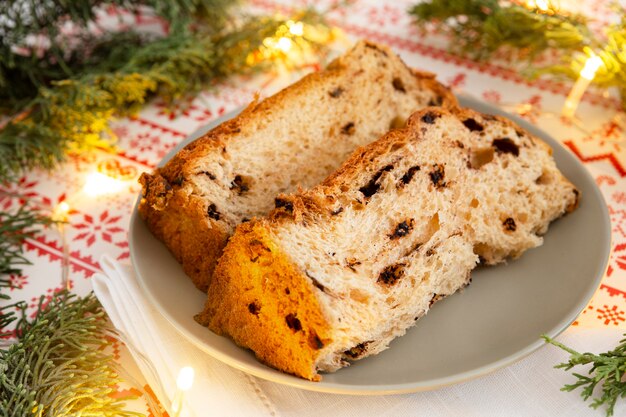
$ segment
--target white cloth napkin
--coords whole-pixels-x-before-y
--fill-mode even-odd
[[[177,373],[183,366],[193,366],[196,375],[193,387],[186,395],[182,416],[286,416],[309,417],[338,416],[426,416],[430,417],[513,416],[604,416],[604,409],[593,410],[581,399],[579,392],[567,393],[559,390],[564,384],[573,382],[574,378],[570,373],[552,368],[554,364],[566,361],[568,354],[552,346],[544,347],[517,363],[481,378],[434,391],[401,395],[360,397],[309,392],[259,379],[232,368],[212,358],[184,339],[147,301],[138,285],[131,266],[119,264],[105,255],[100,262],[104,274],[96,274],[92,279],[94,291],[117,329],[121,331],[134,346],[131,352],[144,376],[165,406],[169,406],[175,391]],[[580,351],[603,352],[613,348],[623,335],[621,329],[583,329],[572,327],[559,337],[559,341]],[[615,416],[626,416],[626,400],[619,400],[615,410]],[[141,359],[142,354],[150,360]]]

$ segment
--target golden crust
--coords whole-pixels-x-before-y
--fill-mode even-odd
[[[209,289],[204,311],[196,316],[196,320],[216,333],[229,335],[237,344],[253,350],[259,360],[277,369],[311,380],[320,380],[314,365],[322,347],[329,342],[329,325],[307,280],[281,250],[272,242],[264,221],[253,220],[238,227],[219,262]]]

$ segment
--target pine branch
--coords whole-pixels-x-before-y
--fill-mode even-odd
[[[592,397],[596,386],[601,385],[602,395],[593,399],[589,407],[596,409],[605,405],[607,417],[613,415],[616,402],[620,398],[626,398],[626,333],[619,345],[614,349],[605,353],[598,354],[588,353],[580,353],[552,339],[546,335],[542,336],[545,341],[564,350],[571,355],[567,362],[556,365],[555,368],[568,371],[579,365],[592,364],[587,376],[577,373],[572,373],[577,379],[574,383],[565,385],[561,390],[570,392],[582,387],[581,395],[585,401]]]
[[[136,417],[142,414],[123,410],[124,399],[114,398],[110,395],[120,381],[112,366],[113,358],[105,352],[110,343],[104,334],[109,328],[104,311],[93,294],[81,298],[64,291],[53,296],[48,305],[44,304],[45,297],[41,298],[36,316],[30,321],[23,310],[16,327],[19,342],[0,352],[0,416],[44,416],[67,417],[73,416]],[[1,317],[6,319],[3,311]]]
[[[511,62],[528,64],[525,74],[530,78],[546,76],[576,80],[587,59],[593,55],[599,56],[604,62],[595,75],[594,83],[602,88],[615,87],[620,93],[624,109],[626,109],[626,9],[616,7],[616,12],[621,18],[621,22],[607,27],[605,31],[606,39],[596,37],[588,27],[589,20],[584,16],[551,9],[546,11],[532,10],[512,2],[500,2],[496,0],[430,0],[415,5],[409,11],[415,18],[415,23],[420,27],[436,22],[440,31],[451,34],[455,40],[449,43],[453,52],[471,56],[476,59],[485,60],[497,53],[508,57]],[[531,65],[536,58],[545,52],[557,52],[560,63],[541,66]]]
[[[586,25],[588,20],[580,15],[565,15],[534,12],[514,3],[503,5],[497,0],[431,0],[413,6],[409,11],[415,18],[418,25],[434,21],[439,22],[443,28],[455,36],[455,41],[451,45],[457,52],[471,55],[477,59],[486,59],[498,50],[508,47],[512,47],[531,60],[549,48],[558,48],[562,50],[580,50],[588,41],[591,35]]]
[[[0,181],[6,181],[33,167],[53,168],[69,151],[111,146],[114,139],[107,122],[114,116],[133,114],[147,101],[157,96],[171,102],[193,94],[234,74],[243,74],[255,71],[267,65],[267,61],[252,61],[248,58],[260,48],[264,39],[275,34],[278,29],[285,26],[286,20],[256,17],[229,31],[215,35],[201,33],[188,30],[180,30],[166,37],[137,48],[132,53],[128,53],[124,65],[112,72],[107,68],[95,69],[79,77],[53,82],[51,87],[40,88],[38,96],[33,100],[25,114],[16,120],[8,123],[0,132]],[[319,24],[320,18],[316,13],[309,12],[297,17],[301,21]],[[314,47],[320,47],[319,40],[307,39],[305,34],[302,38]]]
[[[53,221],[39,212],[31,206],[26,203],[21,206],[14,212],[4,212],[0,211],[0,288],[9,286],[6,279],[2,279],[4,275],[20,273],[19,265],[27,265],[31,263],[23,254],[23,241],[37,233],[39,227],[50,225]]]
[[[228,10],[235,3],[227,0],[145,0],[141,1],[119,0],[106,1],[98,0],[82,0],[65,2],[9,0],[0,3],[0,50],[0,105],[18,111],[36,96],[39,88],[49,86],[52,81],[79,76],[102,64],[116,67],[125,62],[107,59],[109,54],[101,55],[98,51],[110,51],[114,56],[118,50],[127,50],[140,40],[147,37],[134,32],[133,26],[120,33],[105,33],[100,35],[88,30],[88,25],[95,25],[97,8],[115,6],[131,14],[146,13],[146,7],[153,11],[154,15],[162,18],[168,25],[171,33],[183,30],[193,22],[202,25],[204,31],[216,33],[222,29],[227,22]],[[79,31],[68,36],[62,32],[62,25],[69,20]],[[133,43],[110,42],[111,38],[120,37],[133,38]]]

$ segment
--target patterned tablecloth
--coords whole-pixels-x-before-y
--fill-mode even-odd
[[[389,45],[411,66],[436,73],[439,79],[458,93],[465,93],[516,112],[551,134],[582,161],[596,181],[607,203],[612,224],[612,252],[604,279],[598,291],[574,324],[580,326],[626,328],[626,135],[618,98],[592,90],[584,96],[578,111],[584,130],[557,117],[572,84],[549,81],[528,81],[520,75],[519,70],[495,61],[480,63],[448,53],[445,45],[450,40],[439,34],[435,26],[426,37],[415,29],[406,10],[413,1],[379,2],[372,0],[357,0],[349,6],[339,6],[330,13],[330,23],[340,27],[350,39],[364,38]],[[266,97],[303,74],[266,73],[252,78],[239,78],[199,95],[193,100],[173,109],[158,101],[149,105],[134,118],[115,120],[112,128],[119,138],[117,154],[102,152],[71,158],[67,164],[51,173],[31,172],[8,189],[52,209],[64,200],[69,206],[69,224],[66,229],[70,252],[70,277],[73,290],[81,295],[91,291],[90,277],[99,270],[98,259],[104,252],[119,260],[130,260],[127,233],[131,213],[140,190],[137,179],[141,172],[152,170],[162,157],[189,134],[224,113],[249,103],[257,90]],[[15,300],[28,300],[31,315],[42,293],[48,297],[61,289],[62,242],[57,230],[51,229],[25,243],[26,255],[33,265],[24,268],[23,274],[11,276],[10,296]],[[268,0],[253,0],[249,6],[253,12],[265,13],[288,12],[306,5],[306,1],[280,2]],[[90,191],[102,189],[93,173],[99,170],[113,173],[124,180],[115,182],[110,193],[93,195]],[[587,10],[597,19],[595,25],[599,28],[611,18],[608,1],[594,1]],[[0,208],[6,211],[23,203],[15,198],[0,197]],[[132,360],[120,346],[115,352],[124,367],[132,367]],[[329,7],[334,1],[327,0],[315,3],[318,8]]]

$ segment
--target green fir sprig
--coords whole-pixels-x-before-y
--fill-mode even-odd
[[[125,400],[111,396],[120,380],[112,366],[113,359],[107,350],[111,342],[105,336],[109,325],[102,307],[93,294],[81,298],[64,291],[54,295],[48,303],[42,296],[35,317],[30,320],[25,313],[25,306],[21,306],[22,316],[17,320],[16,331],[19,338],[18,342],[0,351],[0,415],[4,417],[49,416],[61,417],[80,416],[108,416],[135,417],[142,414],[124,410]],[[2,316],[6,317],[6,312],[2,311]]]
[[[478,59],[486,59],[495,52],[507,48],[505,52],[514,53],[532,59],[549,48],[557,48],[561,50],[580,50],[591,36],[587,26],[588,21],[584,16],[576,14],[568,15],[535,12],[512,2],[504,3],[497,0],[431,0],[413,6],[409,11],[417,20],[418,24],[435,21],[441,25],[441,29],[454,35],[455,41],[450,44],[458,52],[470,55]]]
[[[49,86],[51,82],[83,75],[92,72],[97,73],[108,67],[112,70],[125,62],[124,55],[142,44],[150,41],[151,37],[134,31],[133,26],[121,32],[110,32],[101,27],[96,31],[88,30],[88,26],[98,26],[96,15],[98,9],[116,8],[133,16],[139,13],[147,13],[163,19],[171,34],[183,30],[192,22],[202,23],[203,30],[216,32],[222,29],[227,22],[228,10],[237,1],[221,0],[142,0],[138,1],[122,0],[76,0],[62,2],[9,0],[0,2],[0,58],[0,107],[18,109],[37,95],[40,87]],[[64,24],[70,22],[75,28],[68,33],[64,33]]]
[[[23,250],[23,241],[27,238],[34,236],[41,228],[52,224],[53,220],[32,207],[27,200],[17,210],[11,211],[0,211],[0,298],[4,293],[3,288],[9,287],[9,282],[6,275],[20,273],[20,266],[31,264],[24,255]],[[0,196],[10,197],[0,191]]]
[[[249,73],[266,67],[268,62],[262,60],[252,61],[248,58],[261,47],[264,39],[275,34],[278,29],[285,26],[287,20],[273,17],[246,18],[238,25],[218,32],[182,27],[163,38],[156,39],[129,50],[128,45],[112,46],[107,54],[118,56],[115,62],[122,62],[116,69],[103,64],[70,78],[52,81],[37,88],[37,95],[10,117],[10,121],[0,130],[0,182],[12,181],[25,171],[36,167],[53,168],[71,151],[81,151],[99,147],[110,147],[115,140],[108,124],[112,117],[128,115],[137,111],[149,100],[156,97],[172,102],[192,95],[232,75]],[[321,26],[321,16],[310,11],[295,17],[300,21]],[[323,46],[313,38],[308,39],[304,37],[315,49]]]
[[[569,360],[554,367],[568,371],[579,365],[591,365],[587,375],[572,373],[577,379],[574,383],[565,385],[561,390],[570,392],[582,387],[581,396],[586,401],[592,397],[596,388],[600,385],[602,395],[593,399],[589,407],[596,409],[605,405],[607,416],[612,416],[616,402],[620,398],[626,398],[626,333],[619,345],[612,350],[602,354],[580,353],[554,340],[546,335],[542,336],[545,341],[564,350],[570,354]]]
[[[523,73],[532,78],[541,76],[577,79],[586,60],[593,55],[599,56],[603,62],[593,82],[601,88],[616,88],[620,93],[623,108],[626,109],[626,9],[619,7],[615,9],[620,21],[607,26],[600,35],[589,29],[590,19],[583,15],[552,8],[545,10],[526,7],[513,1],[485,0],[428,0],[410,7],[410,12],[419,28],[429,24],[436,24],[439,31],[450,34],[455,40],[449,43],[452,52],[473,57],[479,60],[488,60],[495,56],[509,59],[511,63],[524,64]],[[556,54],[556,63],[538,63],[538,58],[545,53]]]

